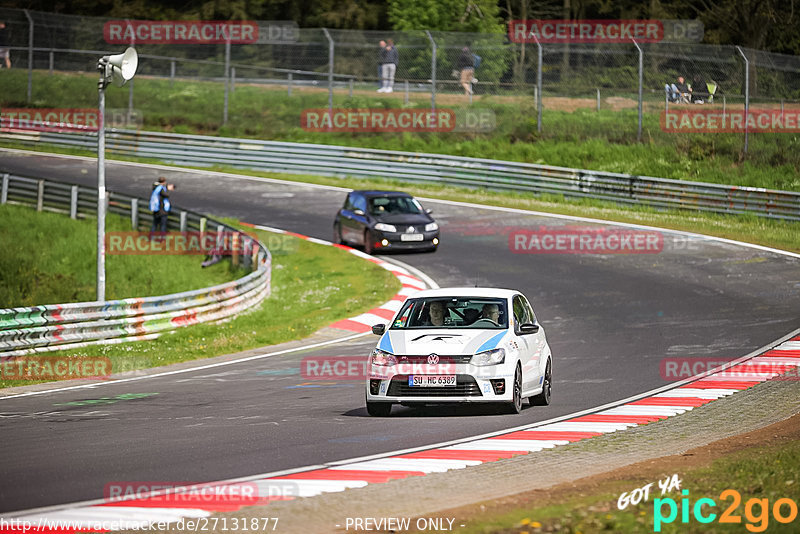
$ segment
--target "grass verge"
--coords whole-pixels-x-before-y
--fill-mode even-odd
[[[674,488],[662,495],[656,480],[670,479],[674,471],[657,471],[673,461],[669,458],[652,461],[641,476],[629,476],[633,469],[627,469],[628,476],[616,477],[612,475],[596,483],[579,481],[552,494],[542,490],[527,506],[511,506],[480,514],[459,531],[465,534],[581,533],[612,532],[714,533],[719,532],[797,532],[798,514],[797,485],[800,481],[800,443],[797,439],[797,416],[795,416],[793,435],[774,435],[771,431],[758,437],[753,434],[732,438],[737,445],[728,445],[726,440],[717,443],[724,447],[738,448],[735,452],[708,454],[709,447],[696,451],[700,456],[714,458],[712,462],[680,472],[681,492]],[[618,509],[618,501],[623,493],[627,494],[650,483],[654,483],[647,500]],[[706,517],[716,514],[711,522],[701,523],[695,514],[696,503],[702,498],[711,499],[714,504],[704,500],[700,511]],[[793,520],[783,524],[776,519],[774,505],[781,499],[792,500],[793,506],[783,500],[779,512],[786,519],[795,511]],[[728,508],[736,522],[724,523],[719,520]],[[671,510],[668,498],[674,501],[676,514],[671,522],[666,522]],[[738,503],[734,494],[721,494],[726,490],[735,490],[741,499]],[[661,520],[656,531],[655,515],[658,510]],[[688,511],[684,522],[683,509]],[[683,456],[693,456],[692,451]],[[659,506],[657,499],[664,499]]]
[[[303,338],[336,320],[355,315],[390,299],[400,288],[400,283],[391,273],[371,263],[335,247],[316,244],[290,236],[281,236],[285,244],[273,255],[272,295],[251,311],[219,324],[202,324],[179,329],[156,340],[114,345],[101,345],[48,354],[44,357],[70,357],[101,356],[110,358],[113,373],[142,369],[216,356]],[[0,388],[32,384],[36,381],[0,380]],[[275,234],[258,230],[246,229],[256,233],[263,242],[274,241]]]
[[[74,220],[63,214],[36,211],[28,206],[0,205],[0,285],[0,308],[91,301],[96,299],[96,219]],[[122,255],[106,254],[106,295],[109,300],[134,297],[162,295],[192,290],[221,284],[246,275],[246,270],[232,268],[230,262],[221,262],[205,269],[201,267],[203,256],[156,255]],[[130,220],[114,214],[107,214],[106,232],[131,232]]]

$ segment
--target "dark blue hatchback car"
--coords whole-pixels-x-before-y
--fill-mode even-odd
[[[410,195],[402,192],[357,190],[349,193],[343,207],[338,211],[333,227],[333,238],[335,243],[364,247],[365,252],[370,253],[380,250],[436,250],[439,243],[439,226],[430,215],[431,211],[424,209],[419,202]]]

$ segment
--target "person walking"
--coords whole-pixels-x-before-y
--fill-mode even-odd
[[[460,55],[457,61],[457,68],[460,72],[460,83],[464,89],[467,96],[472,94],[472,84],[474,76],[474,57],[468,46],[463,47]]]

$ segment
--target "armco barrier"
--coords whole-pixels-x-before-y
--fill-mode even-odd
[[[457,185],[470,187],[558,194],[568,197],[581,197],[666,208],[676,208],[736,214],[743,213],[788,220],[800,220],[800,193],[795,192],[677,180],[487,159],[323,145],[265,141],[125,130],[109,130],[106,136],[106,150],[112,154],[160,159],[171,163],[195,166],[220,165],[277,172],[345,177],[388,177],[412,181]],[[0,139],[26,145],[46,144],[96,150],[96,137],[85,134],[16,131],[0,132]]]
[[[266,246],[256,239],[235,229],[188,210],[174,209],[169,224],[183,231],[190,229],[202,232],[208,229],[238,233],[242,241],[242,255],[234,259],[252,271],[243,278],[213,287],[162,296],[104,301],[36,306],[23,308],[0,309],[0,357],[13,356],[104,343],[112,343],[155,338],[164,332],[184,326],[227,318],[258,304],[271,293],[271,256]],[[96,212],[97,191],[91,188],[3,173],[0,202],[34,206],[40,211],[46,210],[67,213],[74,219]],[[133,229],[149,227],[152,217],[145,201],[117,193],[108,192],[109,211],[130,216]]]

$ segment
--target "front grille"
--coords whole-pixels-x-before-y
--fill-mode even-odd
[[[447,364],[469,364],[473,356],[471,353],[466,355],[438,355],[439,359],[438,364],[442,365]],[[396,358],[399,363],[419,364],[428,364],[428,354],[424,355],[397,355]]]
[[[456,378],[457,382],[455,387],[408,387],[408,375],[397,375],[392,378],[388,390],[387,396],[408,397],[452,397],[475,396],[483,396],[478,385],[472,376],[458,374]]]

